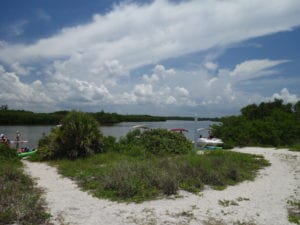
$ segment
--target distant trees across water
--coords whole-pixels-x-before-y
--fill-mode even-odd
[[[4,105],[0,107],[0,125],[55,125],[60,123],[63,117],[64,117],[71,111],[60,111],[49,113],[37,113],[29,111],[21,110],[14,110],[8,109],[8,105]],[[102,111],[93,113],[92,112],[86,113],[91,115],[101,124],[113,124],[123,122],[150,122],[172,120],[194,120],[194,117],[180,117],[168,116],[170,117],[162,116],[138,115],[122,115],[115,113],[110,113]],[[218,118],[199,118],[198,121],[203,120],[218,121]]]

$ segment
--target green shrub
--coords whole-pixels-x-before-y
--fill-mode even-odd
[[[39,142],[39,152],[36,158],[44,159],[45,160],[58,158],[62,158],[66,157],[70,159],[75,159],[79,157],[83,157],[94,153],[103,152],[103,142],[101,141],[103,137],[99,129],[99,125],[97,121],[91,116],[85,113],[72,111],[62,120],[62,125],[53,129],[48,136],[43,137]]]
[[[298,144],[295,144],[291,146],[290,147],[290,151],[300,151],[300,143],[296,143]]]
[[[300,102],[296,103],[294,107],[290,104],[283,104],[283,100],[275,100],[274,102],[262,103],[258,105],[252,104],[241,109],[242,115],[236,116],[225,117],[221,119],[222,124],[212,126],[213,135],[222,139],[227,147],[236,146],[258,146],[256,145],[265,146],[271,146],[278,147],[295,145],[299,140],[300,126],[300,122],[298,106],[300,105]]]
[[[156,155],[170,154],[185,154],[192,151],[192,147],[193,147],[192,143],[183,135],[178,133],[169,131],[165,129],[151,129],[153,130],[146,131],[141,134],[140,139],[140,143],[145,147],[146,151]]]
[[[0,162],[13,161],[17,161],[19,160],[15,149],[11,149],[10,147],[5,144],[0,143]]]
[[[32,224],[50,224],[48,220],[50,216],[46,211],[45,204],[41,196],[41,190],[34,187],[34,183],[30,177],[22,172],[21,164],[17,161],[0,162],[0,224],[19,224],[23,225]]]
[[[153,155],[145,158],[141,157],[131,156],[127,153],[111,152],[100,154],[90,157],[79,159],[75,161],[63,160],[57,161],[60,172],[75,179],[85,189],[90,191],[98,197],[121,201],[133,201],[138,202],[155,198],[162,195],[171,195],[176,194],[179,188],[195,193],[201,191],[204,185],[210,185],[216,188],[224,188],[228,185],[232,185],[236,183],[254,178],[257,170],[270,164],[260,156],[234,152],[222,151],[210,151],[202,155],[192,154],[175,155],[175,154],[158,157]]]
[[[71,159],[77,158],[81,156],[85,156],[90,154],[103,151],[102,144],[100,141],[101,136],[102,136],[99,130],[99,125],[95,119],[91,116],[87,114],[81,112],[77,112],[73,111],[68,114],[62,121],[62,125],[60,128],[60,134],[57,139],[58,147],[62,156],[66,156]]]
[[[116,138],[112,136],[107,136],[103,137],[104,150],[107,152],[108,151],[117,151],[116,147],[117,143]]]

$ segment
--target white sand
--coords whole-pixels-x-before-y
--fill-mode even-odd
[[[26,170],[32,177],[37,178],[37,185],[45,190],[45,198],[47,202],[55,224],[105,225],[110,224],[154,224],[181,224],[197,224],[233,224],[242,223],[262,225],[289,225],[287,213],[287,200],[300,197],[300,153],[283,150],[276,150],[269,148],[241,148],[234,151],[251,153],[264,155],[266,159],[270,161],[272,165],[262,170],[254,181],[247,181],[235,186],[231,186],[222,191],[212,190],[208,188],[198,195],[181,191],[179,194],[183,197],[170,199],[164,199],[149,201],[139,204],[132,203],[128,204],[122,203],[117,203],[105,200],[95,198],[85,192],[80,191],[76,184],[69,179],[61,177],[54,168],[42,163],[32,163],[25,160]],[[231,204],[227,207],[220,204],[220,200],[224,202],[226,201]],[[239,205],[231,205],[236,202]]]

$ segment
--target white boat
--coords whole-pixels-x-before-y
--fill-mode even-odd
[[[217,138],[206,138],[200,137],[202,138],[198,138],[198,142],[197,140],[198,146],[202,147],[211,146],[220,146],[224,144],[222,140]]]
[[[219,138],[211,137],[210,133],[210,129],[208,128],[200,128],[196,130],[198,131],[196,132],[200,132],[204,130],[208,130],[209,136],[209,137],[205,138],[207,137],[202,137],[202,135],[201,134],[197,141],[197,145],[202,148],[213,147],[219,147],[223,146],[224,142],[220,139]]]
[[[149,127],[143,124],[138,125],[132,126],[132,129],[142,129],[146,130],[150,128]]]

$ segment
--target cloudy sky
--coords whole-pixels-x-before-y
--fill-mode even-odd
[[[30,110],[37,112],[48,112],[73,109],[85,111],[104,111],[135,114],[198,116],[220,116],[240,113],[239,109],[248,104],[280,98],[288,102],[296,102],[300,97],[300,0],[271,0],[267,1],[255,0],[134,0],[129,1],[95,0],[91,1],[81,0],[0,0],[0,105],[7,104],[9,108]]]

